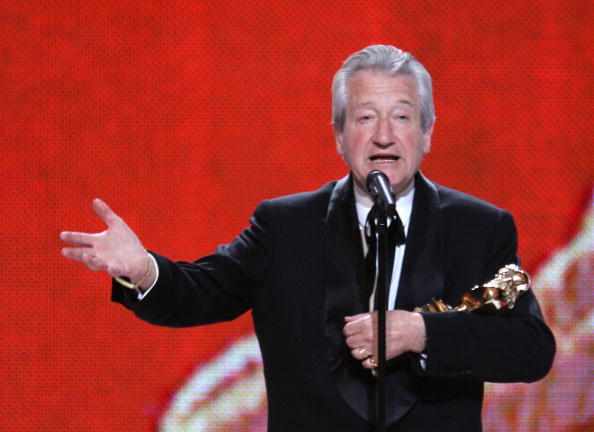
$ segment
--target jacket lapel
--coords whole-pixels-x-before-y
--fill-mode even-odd
[[[369,408],[368,400],[373,388],[373,381],[370,373],[361,367],[358,361],[353,359],[347,346],[342,331],[345,324],[344,317],[367,311],[366,276],[361,239],[357,218],[351,177],[349,176],[337,182],[330,199],[327,213],[325,247],[324,273],[325,277],[325,295],[324,300],[326,351],[331,372],[340,395],[351,408],[364,419],[369,419]]]
[[[443,258],[443,244],[441,220],[441,213],[439,207],[439,196],[435,185],[428,181],[422,174],[418,173],[415,178],[415,194],[403,265],[396,303],[396,309],[411,310],[415,307],[428,303],[432,297],[442,298],[444,289],[443,284],[444,279]]]

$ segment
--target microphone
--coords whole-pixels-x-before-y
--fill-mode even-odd
[[[369,191],[374,199],[375,203],[385,211],[388,215],[392,215],[395,209],[395,196],[389,182],[387,175],[381,171],[377,170],[373,170],[368,174],[366,183]]]

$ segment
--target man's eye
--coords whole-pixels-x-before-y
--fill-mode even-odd
[[[373,118],[370,116],[361,116],[359,119],[360,122],[365,122],[370,120]]]

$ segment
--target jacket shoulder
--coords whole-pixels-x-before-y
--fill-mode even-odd
[[[275,198],[264,201],[261,205],[267,206],[274,212],[298,214],[302,212],[322,211],[326,211],[333,191],[336,186],[337,180],[327,183],[317,190],[298,193]]]
[[[501,215],[502,212],[509,213],[505,210],[500,208],[493,204],[479,198],[466,193],[439,185],[435,185],[438,193],[440,206],[442,210],[447,214],[456,214],[459,212],[463,212],[469,216],[490,216],[488,215],[495,216]]]

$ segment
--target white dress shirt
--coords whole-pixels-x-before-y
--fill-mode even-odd
[[[365,256],[367,253],[367,243],[365,237],[365,227],[368,214],[373,205],[373,200],[368,194],[364,192],[355,184],[354,190],[357,215],[362,242]],[[406,244],[396,246],[390,287],[388,297],[388,309],[394,311],[402,267]],[[408,232],[414,195],[414,187],[403,196],[396,201],[396,209],[404,227],[405,236],[408,236]],[[373,292],[369,301],[369,310],[373,311],[375,293],[375,289],[377,285],[377,271],[376,274]]]

